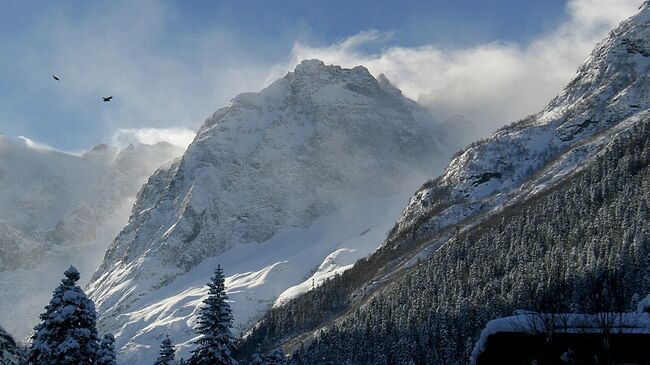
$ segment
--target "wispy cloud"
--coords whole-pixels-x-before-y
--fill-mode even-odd
[[[18,136],[17,139],[23,143],[25,147],[35,150],[40,151],[54,151],[66,153],[68,152],[60,151],[46,144],[40,143],[28,138],[24,136]]]
[[[403,47],[387,47],[378,52],[367,53],[362,49],[369,44],[382,45],[391,34],[377,31],[362,32],[339,43],[324,47],[316,47],[300,43],[295,44],[287,65],[277,67],[270,78],[277,76],[280,70],[288,68],[305,58],[318,58],[330,63],[346,66],[365,65],[374,74],[384,73],[408,96],[418,100],[436,112],[445,115],[463,114],[483,127],[485,132],[540,110],[570,80],[578,66],[587,56],[596,43],[621,21],[637,11],[641,0],[570,0],[567,5],[567,20],[557,28],[539,36],[525,44],[493,42],[468,48],[442,49],[432,45],[411,48]]]
[[[124,146],[130,144],[140,143],[152,145],[161,142],[166,142],[184,149],[191,143],[195,135],[195,131],[185,128],[130,128],[124,129],[120,128],[115,131],[111,138],[111,144],[117,146]]]

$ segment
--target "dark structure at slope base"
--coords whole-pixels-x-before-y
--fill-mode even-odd
[[[647,350],[647,344],[650,344],[650,313],[608,313],[592,315],[570,314],[529,314],[502,318],[488,323],[475,349],[472,361],[473,365],[507,364],[650,364],[650,354]]]

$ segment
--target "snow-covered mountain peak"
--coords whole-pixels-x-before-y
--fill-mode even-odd
[[[402,95],[402,91],[393,85],[385,74],[382,73],[378,75],[377,80],[380,85],[386,90],[394,94],[395,95],[401,96]]]
[[[384,103],[393,103],[388,108],[398,109],[402,112],[414,114],[414,118],[424,122],[429,125],[434,125],[430,114],[409,99],[401,96],[401,92],[391,84],[385,76],[375,79],[364,66],[358,66],[350,69],[332,65],[326,65],[321,60],[304,60],[291,71],[259,92],[248,92],[240,94],[231,100],[230,105],[219,110],[203,124],[195,139],[200,140],[206,136],[206,132],[216,126],[222,132],[226,129],[225,120],[236,121],[236,127],[264,128],[268,127],[261,124],[273,120],[273,116],[258,118],[250,113],[255,112],[275,113],[290,109],[297,114],[309,114],[316,111],[337,113],[344,108],[357,108]],[[316,123],[331,120],[333,118],[302,118]],[[283,124],[291,124],[291,120],[284,119],[273,122]],[[227,112],[228,117],[223,120]],[[240,145],[243,149],[246,145]]]
[[[415,188],[424,176],[440,168],[447,158],[449,150],[440,140],[445,134],[438,123],[424,109],[405,97],[384,78],[378,82],[364,67],[345,68],[327,65],[317,60],[307,60],[260,92],[240,94],[205,121],[180,161],[155,173],[139,193],[129,223],[114,241],[89,287],[90,292],[104,316],[104,323],[117,331],[122,326],[137,326],[123,321],[137,313],[124,311],[127,305],[134,310],[147,303],[147,298],[190,275],[206,261],[242,247],[267,243],[279,234],[308,229],[325,217],[338,216],[363,201],[381,201]],[[302,273],[291,282],[277,282],[259,286],[258,290],[264,292],[264,301],[254,295],[234,307],[242,326],[292,284],[296,285],[319,264],[273,262],[266,268],[233,265],[233,274],[282,267]],[[309,259],[323,259],[333,252],[323,248],[341,244],[336,241],[320,242],[318,237],[309,237],[292,254],[310,250],[324,251]],[[364,225],[371,226],[376,213],[364,213]],[[356,256],[366,251],[352,251]]]
[[[364,97],[373,98],[385,88],[394,89],[385,76],[380,80],[375,79],[365,67],[357,66],[349,69],[334,65],[325,65],[323,61],[317,60],[305,60],[298,64],[293,72],[289,72],[283,79],[278,80],[279,84],[286,85],[290,97],[308,98],[317,103],[330,103],[334,100],[340,102],[358,102]]]
[[[346,78],[353,79],[357,81],[363,80],[370,81],[374,79],[368,70],[363,66],[357,66],[349,69],[336,65],[326,65],[323,61],[316,59],[302,60],[292,72],[288,72],[287,77],[290,81],[295,82],[309,83],[313,86],[317,86],[321,83],[325,83]]]
[[[602,107],[606,106],[613,113],[628,113],[629,109],[642,109],[648,106],[647,87],[647,71],[650,64],[650,7],[643,7],[636,15],[623,22],[609,34],[607,38],[598,44],[586,61],[579,67],[576,77],[549,105],[545,112],[541,121],[553,120],[554,116],[570,108],[579,109],[587,109],[595,105]]]
[[[294,73],[297,75],[316,74],[320,73],[321,70],[326,69],[332,69],[336,68],[341,69],[340,67],[327,67],[324,62],[318,59],[310,59],[308,60],[304,60],[299,63],[295,68]]]
[[[421,166],[418,158],[423,153],[440,152],[442,147],[432,133],[435,124],[411,100],[385,92],[364,67],[345,69],[338,66],[326,66],[322,61],[311,60],[300,63],[295,70],[258,93],[245,93],[234,98],[229,106],[218,111],[205,122],[180,163],[169,171],[170,187],[156,191],[158,202],[152,202],[155,213],[147,210],[130,225],[141,230],[143,224],[154,224],[143,242],[122,245],[123,237],[119,237],[107,257],[112,261],[119,248],[130,257],[150,249],[165,253],[166,261],[173,261],[176,267],[192,267],[206,255],[220,252],[237,242],[261,242],[269,239],[279,226],[303,226],[348,198],[352,192],[365,190],[370,194],[400,185],[388,178],[370,185],[368,178],[387,169],[409,175],[406,166]],[[283,197],[293,193],[305,198],[289,201]],[[148,217],[165,211],[165,218]],[[145,187],[140,198],[147,196],[150,188]],[[161,223],[167,228],[157,233]],[[163,202],[171,208],[158,208]],[[265,208],[259,210],[259,198]]]

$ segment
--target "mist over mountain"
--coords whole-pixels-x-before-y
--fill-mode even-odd
[[[38,320],[38,314],[43,308],[60,272],[74,262],[87,273],[86,282],[98,265],[109,243],[127,221],[136,193],[151,173],[161,165],[171,161],[182,153],[182,149],[166,143],[151,145],[132,145],[122,148],[100,145],[78,155],[61,152],[38,146],[26,139],[13,139],[0,135],[0,212],[0,290],[3,294],[0,301],[0,323],[12,334],[22,340]]]

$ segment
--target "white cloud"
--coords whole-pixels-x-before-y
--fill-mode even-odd
[[[24,136],[17,136],[18,140],[22,141],[25,147],[36,150],[43,151],[57,151],[54,148],[46,144],[37,142]]]
[[[191,143],[194,138],[196,133],[190,129],[182,128],[129,128],[125,129],[121,128],[116,130],[111,139],[111,144],[118,146],[126,146],[124,145],[139,143],[152,145],[159,142],[166,142],[184,149]]]
[[[370,44],[381,45],[390,34],[377,31],[362,32],[339,43],[325,47],[314,47],[299,43],[295,43],[288,65],[276,67],[270,78],[276,77],[280,70],[289,68],[303,59],[318,58],[330,63],[350,67],[363,64],[374,74],[384,73],[407,95],[443,115],[462,114],[481,125],[488,131],[538,111],[573,77],[578,66],[587,56],[596,43],[621,21],[635,13],[641,0],[570,0],[566,6],[567,20],[557,28],[542,35],[526,44],[494,42],[468,48],[444,50],[432,45],[412,48],[400,47],[387,47],[376,53],[364,53],[362,46]]]

